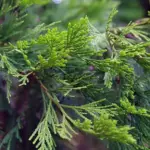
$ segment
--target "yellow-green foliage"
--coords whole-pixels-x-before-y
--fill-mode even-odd
[[[94,118],[93,124],[90,120],[86,120],[82,123],[78,120],[75,122],[76,126],[77,126],[83,130],[92,134],[93,134],[101,139],[107,139],[120,142],[122,143],[131,144],[135,144],[136,142],[136,141],[132,135],[128,132],[133,128],[131,128],[128,126],[118,126],[117,124],[117,120],[111,119],[108,113],[103,113],[98,117]]]
[[[88,25],[87,23],[88,19],[86,18],[82,18],[77,24],[73,24],[69,23],[67,31],[60,31],[56,28],[50,29],[49,28],[46,34],[40,35],[37,39],[33,39],[29,41],[18,41],[15,47],[11,45],[14,49],[15,52],[18,53],[22,54],[22,56],[24,60],[31,70],[37,70],[54,67],[64,67],[67,62],[69,58],[70,54],[74,53],[74,54],[78,53],[87,46],[90,39],[88,35]],[[39,49],[38,47],[42,47],[45,49],[43,50]],[[37,58],[32,59],[32,56],[37,57]],[[34,48],[37,47],[35,51]]]
[[[121,105],[126,112],[127,113],[133,114],[142,115],[149,117],[150,117],[149,113],[148,115],[148,110],[144,108],[139,108],[137,109],[134,104],[133,106],[126,97],[123,97],[120,101]]]

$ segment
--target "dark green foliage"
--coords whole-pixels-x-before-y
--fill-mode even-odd
[[[9,106],[13,100],[11,97],[11,88],[12,84],[11,77],[15,77],[19,82],[19,88],[29,88],[34,81],[39,89],[35,89],[40,96],[41,100],[35,102],[38,103],[42,101],[43,105],[41,105],[42,113],[37,126],[30,136],[29,140],[32,141],[36,148],[40,150],[52,150],[56,147],[54,135],[58,135],[63,139],[71,140],[72,134],[76,132],[75,127],[87,132],[95,135],[100,139],[104,139],[108,141],[108,146],[111,150],[116,149],[120,150],[133,149],[148,149],[143,145],[149,143],[150,138],[149,133],[150,127],[149,116],[149,60],[150,55],[148,50],[150,42],[149,36],[145,30],[145,25],[136,23],[130,23],[125,27],[111,28],[112,19],[118,10],[113,9],[108,19],[105,32],[101,33],[94,28],[89,22],[87,17],[81,18],[80,20],[68,23],[68,28],[63,30],[54,27],[55,23],[48,25],[43,24],[27,29],[27,25],[23,23],[24,17],[24,11],[22,17],[22,12],[18,13],[17,17],[13,16],[12,20],[8,20],[8,27],[5,22],[1,25],[0,36],[1,43],[0,52],[0,69],[7,74],[7,95]],[[20,130],[24,128],[24,124],[20,120],[34,106],[34,102],[26,111],[21,112],[15,121],[17,122],[15,127],[11,129],[3,139],[0,146],[4,146],[10,149],[11,145],[11,141],[14,137],[23,138],[18,135]],[[41,4],[41,1],[24,1],[15,4],[22,7],[34,4]],[[58,96],[58,93],[69,97],[70,104],[62,104]],[[15,15],[9,11],[14,9],[7,10],[3,3],[4,10],[2,14],[9,13]],[[10,32],[4,32],[4,29],[9,27],[10,22],[12,24]],[[138,74],[136,69],[137,65],[143,71]],[[77,116],[72,116],[68,110],[72,110]],[[26,32],[20,32],[20,28],[26,29]],[[75,106],[72,97],[77,98]],[[13,109],[9,107],[9,111],[13,114]],[[93,67],[92,71],[88,70],[89,66]],[[128,38],[129,34],[134,38]],[[97,6],[98,0],[93,7]],[[149,20],[143,24],[148,24]],[[26,121],[28,122],[28,117]]]

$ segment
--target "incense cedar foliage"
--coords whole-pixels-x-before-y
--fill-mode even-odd
[[[149,50],[150,40],[147,32],[149,23],[149,19],[136,22],[130,23],[125,27],[118,27],[114,28],[110,27],[114,16],[118,10],[113,9],[108,19],[105,32],[101,33],[90,24],[87,17],[82,18],[76,22],[72,23],[68,23],[67,29],[63,31],[55,27],[55,23],[48,25],[41,24],[29,29],[24,22],[27,16],[26,16],[23,8],[35,3],[40,4],[40,1],[23,1],[12,3],[7,3],[4,1],[1,5],[1,18],[3,19],[0,30],[0,38],[1,42],[0,51],[0,67],[3,74],[1,90],[3,94],[0,103],[0,121],[1,137],[0,149],[26,149],[51,150],[57,148],[57,138],[64,139],[64,141],[70,141],[73,135],[77,134],[77,129],[93,135],[99,139],[107,140],[107,147],[111,150],[140,150],[142,149],[147,150],[150,138],[149,90],[149,81],[150,57]],[[6,20],[8,15],[12,15],[11,20]],[[22,10],[16,12],[14,8],[22,8]],[[88,70],[89,66],[95,67],[92,71]],[[5,34],[3,29],[9,29]],[[20,29],[25,31],[21,33]]]

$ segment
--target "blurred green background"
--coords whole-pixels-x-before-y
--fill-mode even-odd
[[[115,18],[114,22],[122,24],[126,24],[131,21],[134,21],[141,18],[145,17],[149,8],[149,0],[51,0],[51,2],[47,5],[45,5],[42,7],[35,6],[29,9],[28,10],[31,14],[36,15],[34,22],[32,17],[30,18],[33,24],[40,23],[44,22],[44,23],[48,24],[57,21],[62,21],[61,26],[62,28],[66,27],[66,24],[71,21],[75,21],[75,20],[87,15],[89,18],[90,22],[100,29],[98,30],[104,29],[108,16],[112,8],[116,6],[118,8],[119,12]]]

